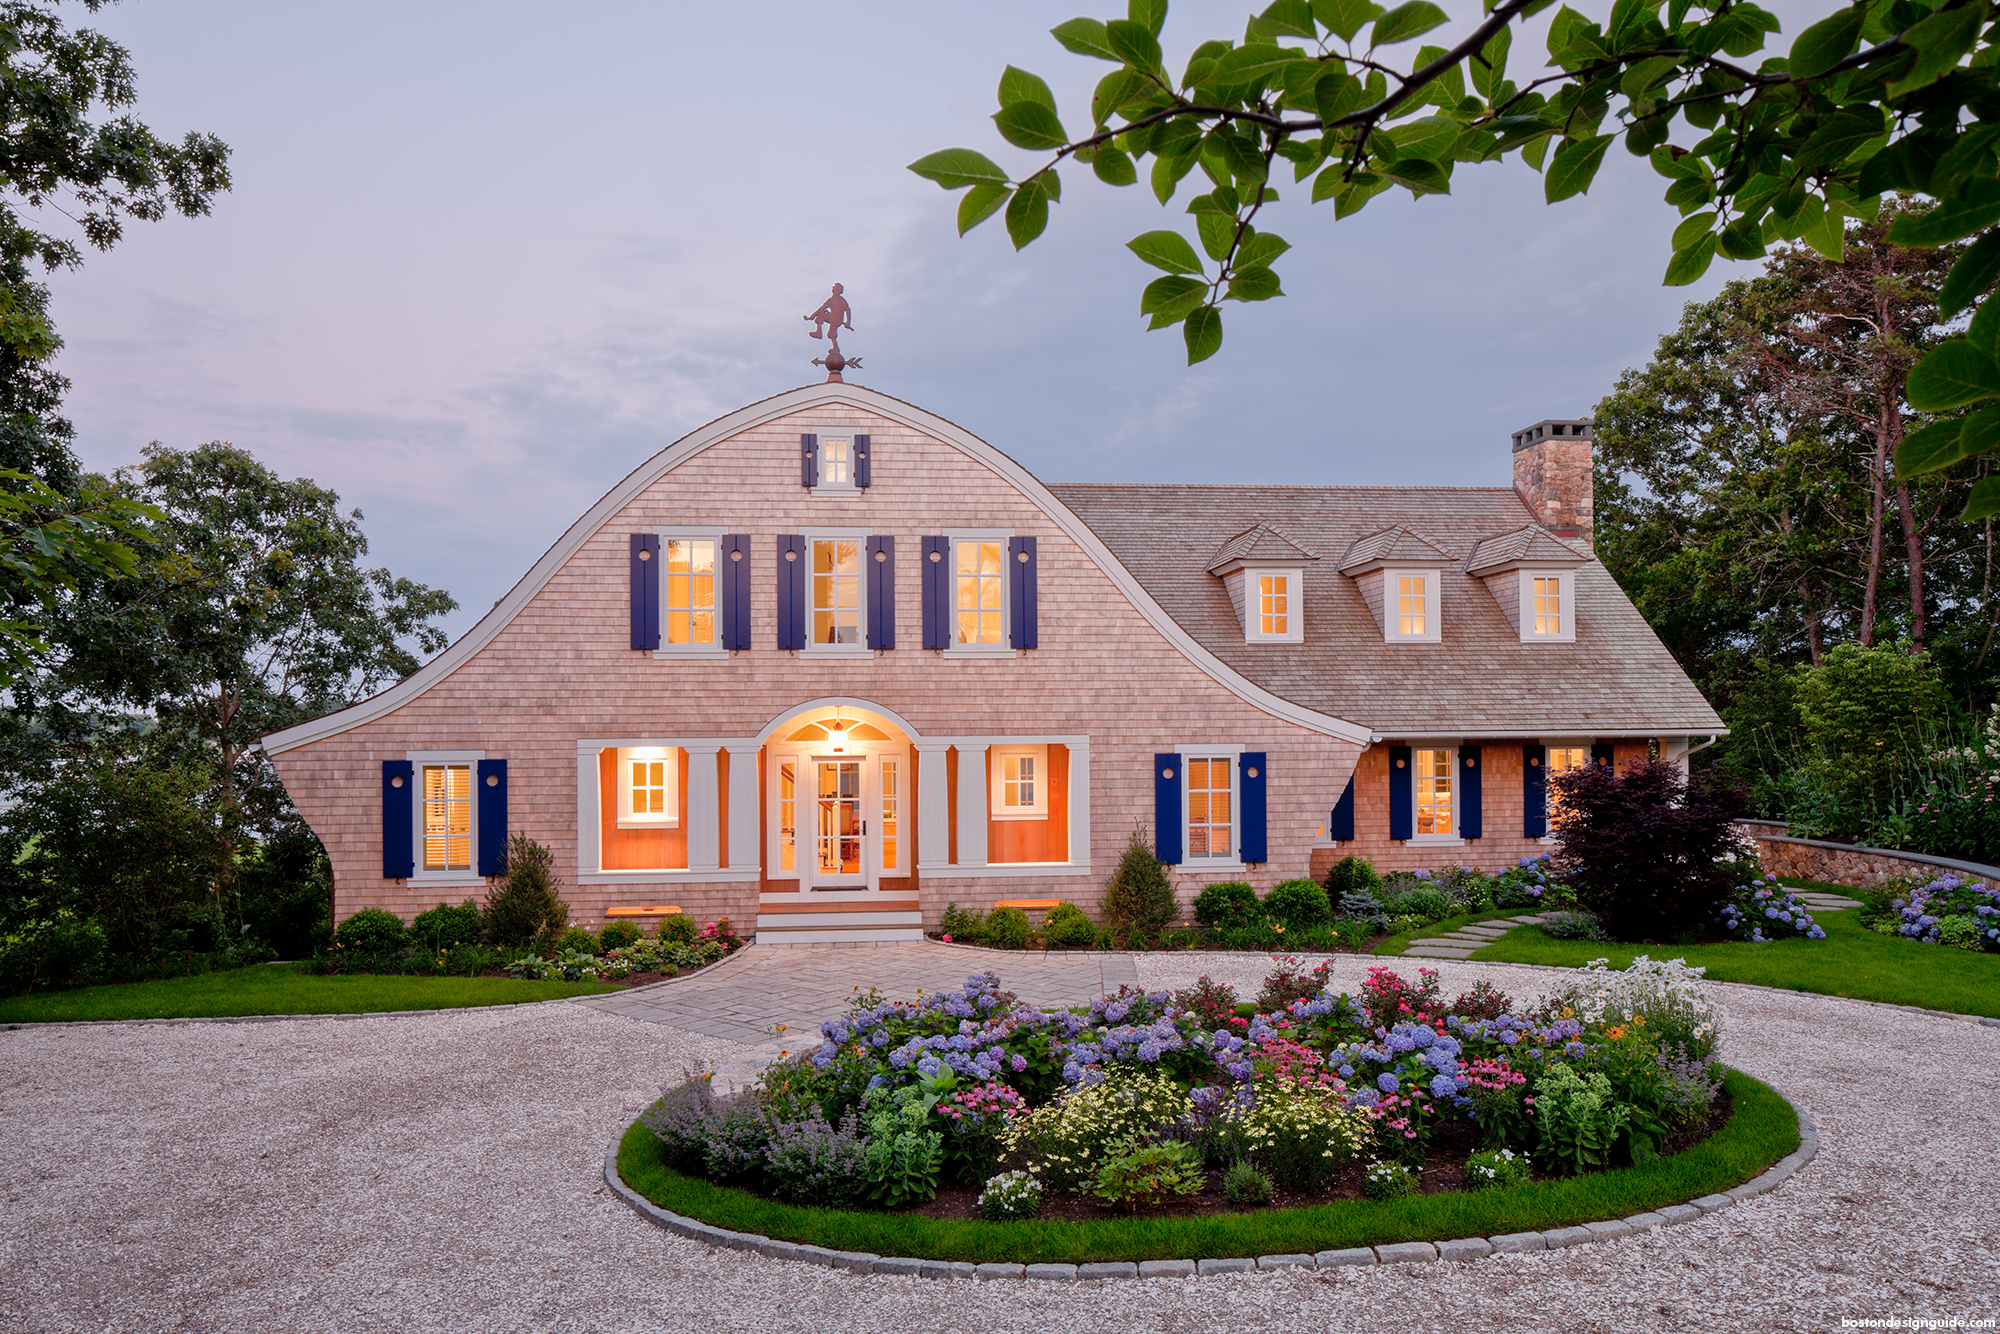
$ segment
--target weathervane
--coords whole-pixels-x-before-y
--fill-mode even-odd
[[[802,318],[815,325],[809,336],[815,339],[825,336],[831,345],[827,357],[814,359],[811,364],[824,367],[828,372],[827,382],[843,382],[841,372],[848,367],[861,368],[861,358],[844,358],[837,341],[838,332],[844,327],[852,332],[851,309],[844,296],[842,284],[834,283],[830,297],[816,311]]]

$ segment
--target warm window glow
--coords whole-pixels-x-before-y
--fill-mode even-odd
[[[1585,746],[1551,747],[1546,748],[1546,771],[1550,777],[1569,770],[1585,767],[1590,761],[1589,748]],[[1549,823],[1554,824],[1562,810],[1560,795],[1552,782],[1546,785],[1546,812]]]
[[[1288,575],[1265,575],[1259,577],[1259,612],[1261,633],[1266,636],[1281,636],[1289,633],[1289,612]]]
[[[1427,633],[1427,618],[1426,575],[1403,575],[1397,577],[1398,615],[1399,633],[1406,636],[1420,636]]]
[[[471,785],[469,765],[425,765],[423,769],[423,869],[427,871],[471,870]]]
[[[1018,809],[1036,807],[1036,758],[1028,755],[1008,755],[1003,758],[1003,803],[1005,807]]]
[[[887,872],[899,869],[900,797],[898,763],[895,759],[883,759],[881,763],[881,870]]]
[[[667,776],[665,761],[635,761],[631,763],[631,792],[630,813],[636,815],[664,815],[666,811]]]
[[[1432,750],[1418,750],[1414,753],[1415,779],[1416,833],[1420,835],[1451,835],[1454,831],[1452,801],[1452,751],[1444,749]]]
[[[818,761],[817,827],[816,832],[816,874],[822,876],[860,875],[861,871],[861,760]]]
[[[780,870],[796,871],[796,781],[794,764],[787,762],[780,766],[779,798]]]
[[[819,485],[848,487],[853,485],[851,444],[850,440],[842,438],[825,438],[820,443]]]
[[[817,644],[860,644],[862,640],[860,621],[861,595],[861,541],[853,539],[813,541],[813,642]]]
[[[955,586],[956,642],[963,645],[978,644],[1002,645],[1006,642],[1002,621],[1005,544],[997,541],[960,540],[954,543],[956,568]]]
[[[1233,832],[1232,787],[1234,760],[1230,758],[1190,758],[1186,764],[1188,813],[1187,820],[1187,856],[1191,859],[1228,859],[1232,857]]]
[[[1561,633],[1561,581],[1559,577],[1535,577],[1533,581],[1533,610],[1534,632],[1538,635],[1557,635]]]
[[[714,644],[715,640],[714,596],[716,545],[713,541],[670,539],[665,544],[666,617],[665,642],[670,645]]]

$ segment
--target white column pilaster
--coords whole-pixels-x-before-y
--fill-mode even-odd
[[[578,855],[578,874],[601,871],[602,861],[600,831],[599,761],[597,748],[579,745],[577,753],[577,817],[576,836]]]
[[[958,867],[984,867],[987,862],[987,746],[980,744],[959,747],[957,770],[957,798],[958,824],[957,835]]]
[[[949,867],[949,790],[946,760],[947,742],[913,741],[918,757],[917,823],[918,837],[918,872],[943,871]]]
[[[687,785],[687,821],[686,842],[689,871],[694,872],[719,871],[720,833],[720,807],[717,757],[720,745],[684,746],[687,756],[687,772],[682,776]]]
[[[756,869],[760,864],[759,834],[761,793],[758,778],[759,749],[753,739],[729,743],[730,769],[728,815],[730,870]]]

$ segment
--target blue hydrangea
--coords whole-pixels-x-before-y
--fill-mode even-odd
[[[1397,1078],[1394,1074],[1386,1072],[1378,1076],[1376,1082],[1377,1086],[1382,1092],[1389,1093],[1395,1092],[1399,1086]]]
[[[1452,1096],[1457,1092],[1457,1081],[1453,1076],[1441,1073],[1435,1076],[1430,1083],[1429,1087],[1433,1095],[1440,1098]]]

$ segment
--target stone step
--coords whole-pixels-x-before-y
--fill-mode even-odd
[[[1432,937],[1414,939],[1411,943],[1418,945],[1476,949],[1493,942],[1483,938],[1445,934]]]
[[[1512,929],[1512,925],[1504,926],[1494,926],[1484,923],[1474,923],[1455,929],[1461,933],[1488,936],[1495,939],[1505,935]]]
[[[1452,948],[1443,946],[1413,945],[1404,950],[1404,955],[1409,957],[1460,960],[1468,959],[1473,952],[1472,948]]]
[[[1514,923],[1528,925],[1539,925],[1547,919],[1540,915],[1524,915],[1507,919]]]

